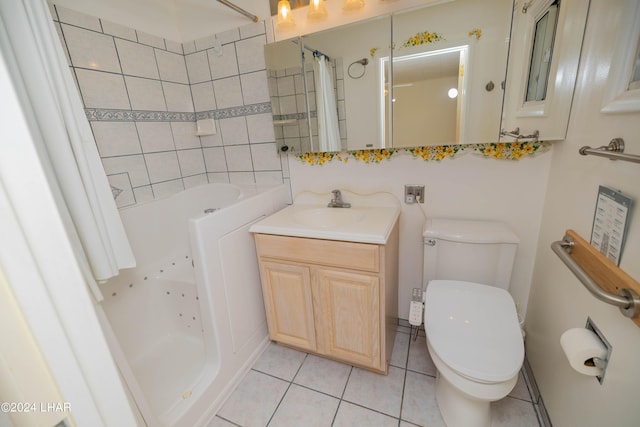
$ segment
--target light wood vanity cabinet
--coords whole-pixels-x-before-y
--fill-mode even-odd
[[[397,323],[398,255],[398,227],[396,223],[386,245],[382,245],[260,234],[255,235],[265,306],[271,340],[306,351],[386,374],[395,336]]]

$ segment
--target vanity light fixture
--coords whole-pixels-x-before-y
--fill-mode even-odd
[[[455,88],[450,88],[448,91],[448,97],[452,99],[455,99],[458,95],[458,90]]]
[[[308,10],[307,18],[309,22],[319,22],[327,19],[328,15],[325,5],[325,0],[310,0]]]
[[[288,0],[280,0],[278,3],[278,13],[277,17],[276,26],[279,31],[288,31],[293,29],[296,25],[292,15],[291,6]]]
[[[353,12],[362,9],[365,5],[365,4],[364,0],[344,0],[343,2],[343,6],[342,8],[343,12]]]

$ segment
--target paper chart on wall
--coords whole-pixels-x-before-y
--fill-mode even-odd
[[[599,251],[617,265],[619,265],[625,240],[629,214],[632,200],[618,191],[613,190],[603,186],[599,186],[598,195],[593,224],[591,238],[591,245],[598,249]]]

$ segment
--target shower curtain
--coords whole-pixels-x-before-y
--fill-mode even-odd
[[[314,78],[316,93],[316,105],[318,128],[319,151],[324,152],[341,150],[341,145],[338,122],[336,97],[335,96],[331,65],[325,56],[319,55],[314,57],[313,67],[314,71]]]
[[[76,257],[84,272],[87,283],[97,301],[101,300],[102,296],[96,282],[118,275],[119,269],[135,266],[135,261],[108,183],[89,124],[72,78],[45,0],[2,0],[0,4],[0,47],[28,121],[34,144],[47,175],[60,215],[65,223],[69,238],[74,242]]]

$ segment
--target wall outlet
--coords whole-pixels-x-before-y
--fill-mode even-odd
[[[425,189],[425,185],[405,185],[404,197],[405,203],[410,204],[416,203],[416,202],[420,203],[424,203]]]

